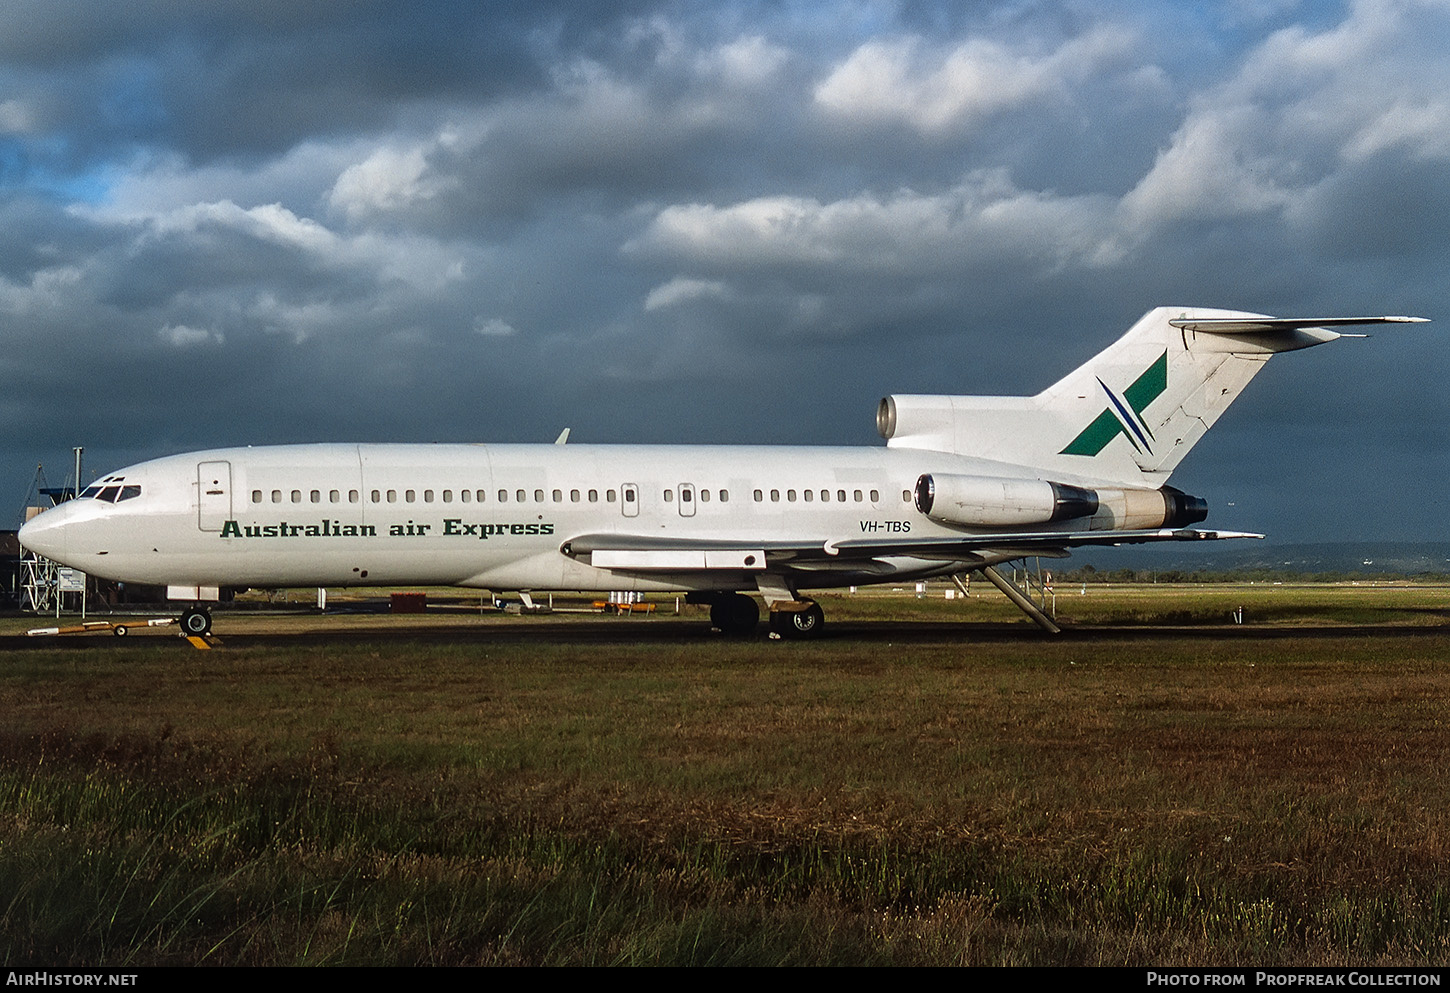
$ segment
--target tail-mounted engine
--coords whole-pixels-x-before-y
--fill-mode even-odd
[[[1156,489],[1105,488],[1093,489],[1042,480],[948,474],[922,474],[915,487],[915,505],[922,513],[936,521],[965,526],[1016,526],[1089,518],[1089,530],[1115,530],[1186,526],[1206,519],[1207,502],[1169,486]]]
[[[918,510],[936,520],[963,525],[1008,526],[1049,522],[1091,516],[1097,512],[1100,501],[1093,491],[1074,486],[1038,480],[944,474],[923,474],[916,482],[915,503]]]

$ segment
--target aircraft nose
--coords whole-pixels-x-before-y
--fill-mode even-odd
[[[54,561],[64,561],[67,549],[65,520],[68,516],[63,506],[46,510],[23,525],[16,536],[21,546]]]

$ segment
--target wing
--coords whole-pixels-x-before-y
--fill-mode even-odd
[[[617,534],[587,534],[570,539],[561,545],[561,552],[600,568],[625,571],[664,571],[668,572],[725,570],[765,572],[784,569],[868,571],[871,560],[902,557],[930,561],[972,563],[1007,560],[1028,555],[1062,557],[1073,547],[1265,537],[1256,533],[1182,528],[1162,528],[1138,530],[1004,533],[920,538],[893,536],[854,538],[835,541],[703,539]]]

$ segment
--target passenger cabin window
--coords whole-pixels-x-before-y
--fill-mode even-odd
[[[872,489],[870,492],[870,499],[872,503],[879,502],[880,497],[878,490]]]
[[[755,489],[753,492],[753,498],[755,502],[762,502],[763,498],[763,492],[759,489]]]
[[[434,491],[430,489],[423,492],[423,501],[430,503],[434,501]]]
[[[373,489],[370,494],[370,499],[372,503],[377,503],[381,502],[381,494],[379,490]]]
[[[292,490],[290,496],[291,502],[294,503],[302,503],[302,495],[300,490]]]
[[[316,504],[321,502],[321,493],[317,490],[312,490],[310,493],[310,502]]]
[[[251,494],[251,502],[255,504],[263,502],[263,492],[260,490],[253,490]]]
[[[386,499],[388,503],[393,503],[397,502],[397,494],[396,490],[390,489],[386,491]]]
[[[349,490],[348,499],[348,503],[358,503],[360,495],[358,490]]]
[[[416,492],[411,489],[405,490],[405,501],[410,503],[415,502],[416,496]]]
[[[442,493],[442,502],[451,504],[453,497],[452,491],[445,489]]]
[[[720,502],[728,502],[729,498],[728,490],[721,489],[718,496]]]
[[[273,490],[271,493],[271,499],[273,503],[278,503],[282,502],[282,494],[280,490]]]

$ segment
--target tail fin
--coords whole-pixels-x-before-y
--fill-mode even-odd
[[[1330,327],[1355,324],[1420,322],[1421,318],[1391,317],[1315,319],[1282,319],[1235,311],[1161,307],[1147,313],[1124,336],[1082,366],[1034,397],[894,396],[882,400],[877,426],[891,447],[930,449],[1037,468],[1061,478],[1077,477],[1135,486],[1159,487],[1272,355],[1324,343],[1342,336]]]

